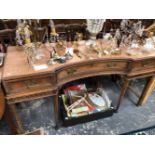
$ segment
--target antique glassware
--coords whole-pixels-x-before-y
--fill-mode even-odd
[[[89,45],[93,44],[94,45],[96,41],[96,35],[102,30],[104,22],[107,20],[104,19],[87,19],[87,30],[89,31],[90,35],[90,40],[86,43]]]
[[[141,37],[143,35],[144,27],[142,24],[142,21],[138,21],[138,22],[133,24],[133,29],[136,35],[140,36]]]
[[[35,42],[31,42],[31,38],[32,34],[33,31],[33,36],[35,36],[34,39],[36,34],[33,30],[31,25],[31,27],[28,25],[30,25],[35,22],[37,21],[33,20],[28,20],[28,22],[25,20],[18,20],[17,23],[18,23],[16,33],[16,40],[18,45],[23,45],[25,53],[26,53],[27,57],[27,58],[29,65],[33,67],[35,64],[36,63],[38,64],[42,62],[41,58],[42,59],[45,56],[44,53],[41,48],[41,44],[42,44],[41,42],[37,42],[37,40],[32,40]]]
[[[31,37],[31,31],[29,30],[29,26],[27,24],[24,28],[25,42],[26,44],[31,42],[30,35]]]
[[[23,45],[23,41],[21,36],[19,30],[16,30],[16,41],[17,45]]]
[[[122,40],[121,44],[123,45],[124,44],[126,46],[133,46],[133,41],[135,45],[135,41],[137,42],[136,44],[140,44],[138,43],[142,42],[143,38],[142,39],[144,27],[142,24],[142,21],[139,20],[138,22],[135,22],[131,20],[129,20],[125,19],[121,21],[120,28],[122,32]]]
[[[155,50],[154,43],[153,39],[151,38],[147,38],[145,43],[143,47],[144,47],[145,50],[149,52],[151,50]]]
[[[44,54],[40,46],[41,46],[41,43],[28,43],[23,46],[24,48],[25,54],[26,52],[27,60],[29,65],[34,68],[35,66],[44,64],[45,63],[43,58],[44,58],[45,55]]]
[[[26,21],[23,21],[23,22],[20,20],[17,21],[18,26],[17,24],[16,36],[16,40],[18,45],[23,45],[25,43],[26,44],[31,42],[31,37],[32,33],[29,27],[29,26]]]
[[[33,43],[28,43],[30,44],[25,44],[24,46],[24,50],[27,56],[27,60],[29,65],[32,67],[33,67],[35,59],[35,47]]]
[[[121,42],[121,36],[120,29],[117,29],[115,33],[114,39],[117,46],[118,48]]]
[[[49,24],[51,29],[50,36],[50,41],[53,42],[57,42],[59,40],[59,36],[57,32],[56,34],[56,31],[55,26],[53,20],[50,20]]]
[[[40,42],[36,42],[35,44],[36,58],[37,59],[39,60],[43,58],[45,55],[41,48],[41,44],[43,43]]]
[[[139,48],[139,45],[137,40],[135,39],[136,40],[132,40],[131,45],[130,47],[133,48]]]

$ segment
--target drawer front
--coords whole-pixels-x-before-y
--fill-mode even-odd
[[[17,93],[19,94],[13,94],[6,96],[7,102],[9,104],[13,104],[19,102],[28,101],[41,98],[55,95],[57,94],[57,90],[53,90],[47,89],[45,90],[37,91],[33,92],[29,92],[24,94]]]
[[[132,70],[136,71],[141,70],[149,69],[153,68],[151,69],[155,68],[155,60],[142,60],[144,61],[135,62],[133,65]]]
[[[4,82],[4,87],[7,94],[22,93],[34,91],[38,90],[42,90],[54,87],[56,83],[55,81],[56,81],[54,77],[55,76],[43,76],[41,77],[34,78],[28,79],[21,80],[23,79],[16,81],[10,81]]]
[[[127,62],[118,61],[115,61],[111,62],[94,62],[87,64],[82,64],[74,66],[71,66],[67,68],[65,68],[61,70],[57,71],[57,78],[58,82],[62,82],[61,81],[68,78],[80,76],[80,77],[91,74],[96,73],[102,72],[105,73],[109,71],[118,72],[116,71],[121,71],[121,70],[123,71],[127,69]]]

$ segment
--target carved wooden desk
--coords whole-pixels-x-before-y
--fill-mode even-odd
[[[59,121],[58,93],[60,89],[65,83],[82,78],[95,76],[102,75],[107,75],[116,74],[123,75],[125,80],[124,81],[118,101],[116,106],[116,110],[118,109],[128,86],[130,80],[137,78],[152,77],[155,73],[155,54],[153,55],[130,56],[126,54],[122,54],[117,56],[105,56],[101,58],[88,59],[86,58],[80,58],[76,55],[74,55],[73,59],[67,61],[66,63],[62,64],[57,63],[57,64],[49,66],[47,69],[36,71],[28,65],[25,53],[23,51],[22,47],[13,47],[9,47],[8,50],[5,62],[4,67],[2,78],[5,96],[6,102],[8,106],[10,111],[14,117],[16,127],[19,134],[24,132],[20,118],[17,113],[15,103],[41,98],[49,96],[53,96],[54,100],[54,107],[55,121],[57,126]],[[46,57],[46,63],[49,57],[49,53],[44,45],[42,48],[44,50]]]

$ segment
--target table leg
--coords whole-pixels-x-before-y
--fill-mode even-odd
[[[14,134],[12,135],[17,134],[18,134],[18,132],[15,124],[13,120],[13,116],[14,118],[13,114],[12,116],[8,109],[8,105],[6,104],[5,112],[4,115],[4,119],[11,132],[11,134]]]
[[[20,117],[17,112],[16,105],[14,104],[8,104],[8,109],[11,117],[12,116],[11,120],[12,118],[13,120],[18,134],[23,134],[24,132],[24,131],[21,119],[20,118]]]
[[[129,80],[127,79],[125,79],[125,80],[121,89],[121,90],[117,104],[116,109],[116,113],[119,108],[122,100],[125,94],[127,88],[129,84]]]
[[[155,87],[155,76],[154,76],[150,78],[149,79],[146,84],[140,97],[138,102],[137,106],[141,106],[144,105],[144,104],[148,98],[151,94],[153,90]]]
[[[53,96],[54,101],[53,105],[54,103],[54,110],[55,124],[55,128],[58,129],[59,125],[59,108],[58,103],[59,105],[58,100],[58,94]]]
[[[2,118],[5,111],[5,99],[4,94],[2,90],[1,85],[0,86],[0,121],[1,119]]]

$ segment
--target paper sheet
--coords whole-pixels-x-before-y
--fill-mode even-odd
[[[39,71],[37,70],[47,69],[49,67],[45,64],[41,65],[35,65],[33,66],[34,70]]]

